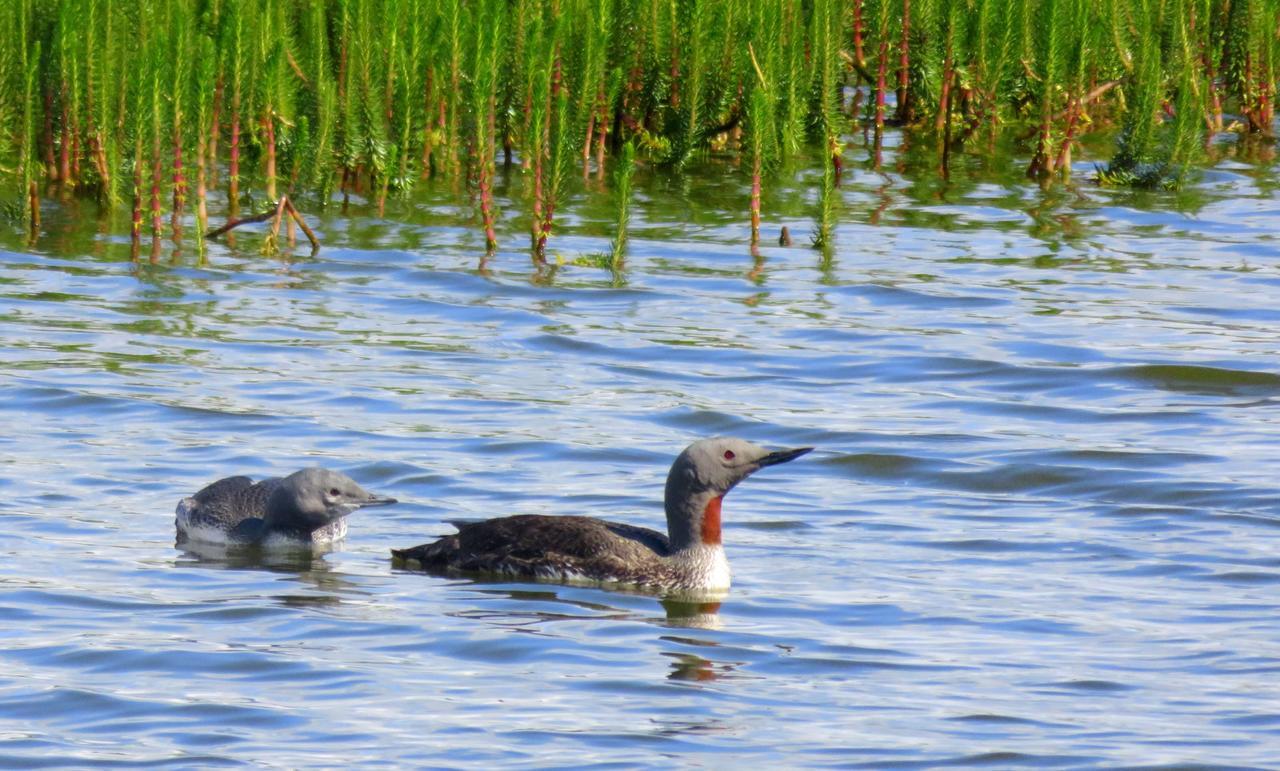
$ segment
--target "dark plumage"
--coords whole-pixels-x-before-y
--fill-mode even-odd
[[[397,559],[417,561],[424,569],[449,569],[472,572],[495,572],[512,575],[559,579],[586,578],[636,584],[655,583],[654,579],[668,579],[673,576],[663,560],[671,554],[668,536],[649,529],[587,517],[521,515],[474,522],[450,521],[459,531],[433,543],[391,552]]]
[[[321,468],[308,468],[283,478],[269,478],[256,483],[246,476],[228,477],[208,485],[194,495],[179,502],[176,512],[175,526],[179,543],[191,540],[213,543],[257,544],[278,541],[298,543],[316,543],[336,540],[345,535],[347,515],[362,507],[395,503],[395,499],[376,495],[365,490],[345,474]]]
[[[618,583],[674,589],[719,590],[729,586],[729,570],[721,543],[720,513],[722,497],[736,484],[760,468],[791,460],[813,449],[805,448],[772,452],[740,439],[716,438],[697,441],[678,456],[668,476],[665,500],[669,534],[665,535],[649,529],[587,517],[521,515],[468,523],[453,522],[459,531],[431,543],[392,552],[395,558],[437,572],[479,572],[562,581],[575,580]]]

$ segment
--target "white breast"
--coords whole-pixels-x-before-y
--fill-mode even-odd
[[[706,590],[727,590],[731,582],[731,571],[723,547],[719,545],[696,545],[671,556],[671,559],[679,562],[682,575],[682,583],[688,583],[686,588]]]
[[[346,537],[348,527],[346,518],[344,517],[312,532],[310,540],[302,540],[282,534],[274,533],[264,538],[261,544],[263,548],[292,548],[314,546],[327,546]]]

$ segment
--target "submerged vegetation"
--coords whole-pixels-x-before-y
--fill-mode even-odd
[[[572,173],[613,180],[620,201],[613,264],[619,264],[625,249],[630,178],[636,162],[679,168],[699,153],[740,158],[751,177],[750,198],[742,203],[753,247],[760,237],[761,191],[774,167],[813,147],[825,164],[811,241],[824,249],[832,238],[847,137],[865,131],[877,166],[881,133],[888,124],[935,137],[941,175],[958,153],[991,153],[999,134],[1012,131],[1024,143],[1027,174],[1047,184],[1067,176],[1081,136],[1104,129],[1118,134],[1114,156],[1095,173],[1101,184],[1176,186],[1219,131],[1271,136],[1280,63],[1280,0],[329,0],[144,0],[2,0],[0,20],[11,33],[0,38],[0,193],[36,234],[42,198],[81,196],[130,213],[133,242],[194,216],[198,233],[208,231],[211,199],[231,221],[255,192],[271,203],[278,230],[288,196],[319,207],[357,194],[383,208],[389,196],[406,195],[425,177],[447,178],[472,202],[490,252],[498,246],[493,191],[496,163],[518,164],[524,172],[531,252],[541,262]]]

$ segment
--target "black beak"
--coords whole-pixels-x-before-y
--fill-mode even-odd
[[[813,447],[796,448],[773,451],[756,462],[758,467],[764,467],[788,462],[808,453],[814,449]]]
[[[378,506],[394,504],[398,502],[395,498],[388,497],[371,494],[367,500],[361,505],[364,506]]]

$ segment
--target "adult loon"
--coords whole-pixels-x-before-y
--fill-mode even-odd
[[[394,504],[397,499],[371,494],[345,474],[322,468],[307,468],[283,478],[271,478],[255,483],[246,476],[229,477],[210,484],[191,497],[182,499],[177,506],[175,523],[179,545],[189,540],[215,544],[261,545],[266,546],[327,544],[345,537],[347,527],[346,516],[362,507]]]
[[[792,460],[811,451],[812,447],[770,451],[741,439],[718,437],[697,441],[684,450],[673,463],[664,488],[668,535],[648,529],[589,517],[520,515],[469,523],[453,522],[459,531],[429,544],[391,552],[396,559],[430,570],[477,572],[560,581],[611,582],[674,591],[719,591],[729,588],[730,572],[721,539],[721,499],[740,481],[762,468]]]

